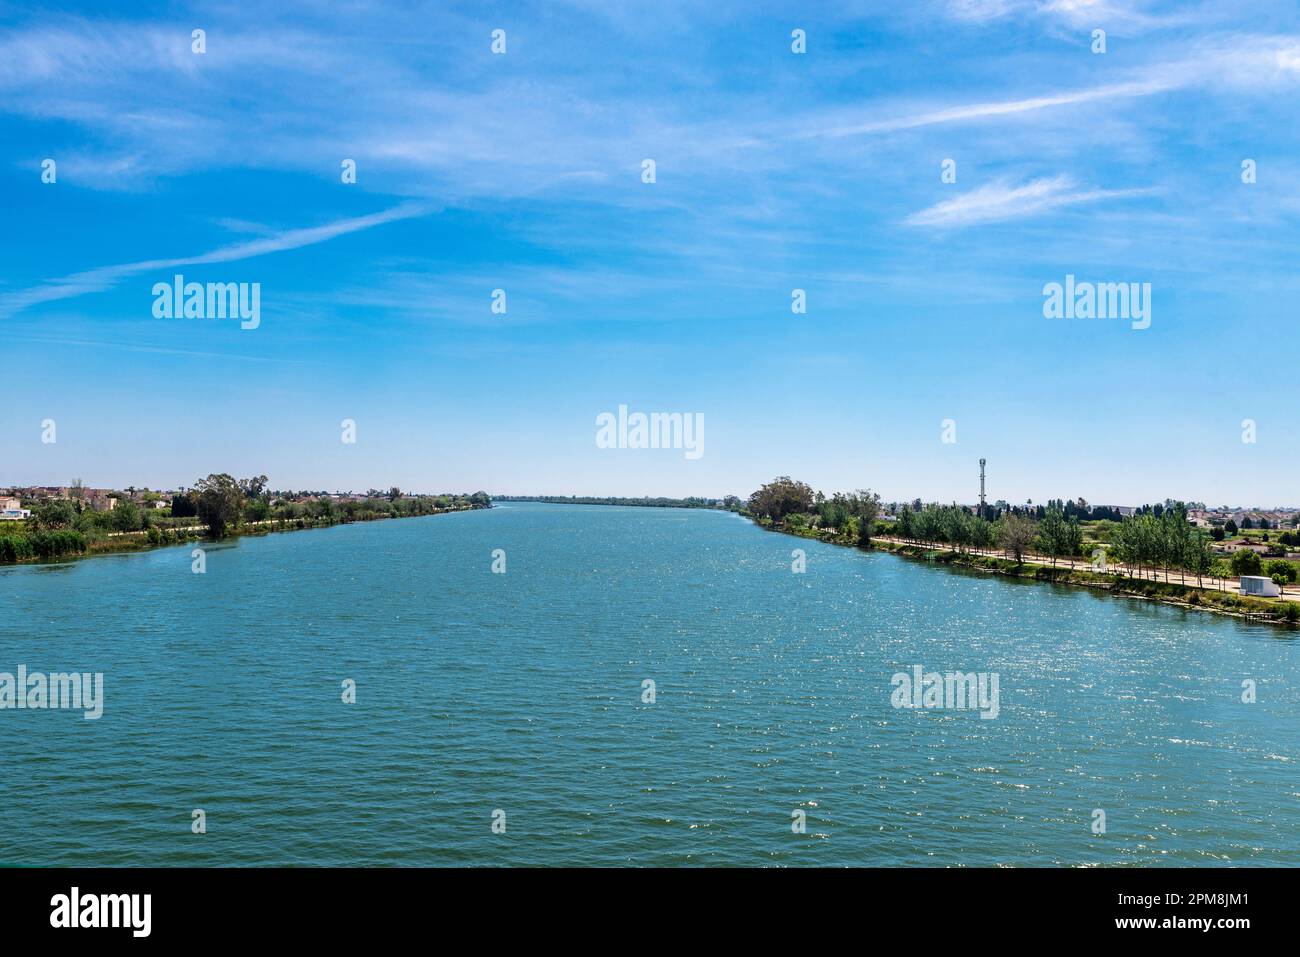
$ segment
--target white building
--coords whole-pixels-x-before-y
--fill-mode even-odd
[[[27,519],[31,514],[30,510],[23,509],[15,507],[16,508],[6,508],[0,512],[0,521],[19,521]]]
[[[1260,576],[1240,576],[1240,594],[1261,597],[1279,597],[1282,589],[1268,577]]]

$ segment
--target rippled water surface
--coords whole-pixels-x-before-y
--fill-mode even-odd
[[[274,535],[209,547],[206,575],[191,574],[188,547],[53,566],[0,569],[0,671],[104,671],[106,704],[97,722],[63,711],[0,711],[0,864],[252,865],[681,864],[806,865],[1299,864],[1300,778],[1297,774],[1300,644],[1286,631],[1066,588],[982,576],[775,535],[723,512],[508,504],[490,510]],[[1002,710],[994,721],[970,711],[894,710],[890,677],[919,663],[929,669],[998,672]],[[791,574],[791,549],[807,550],[807,574]],[[206,810],[208,833],[189,832],[193,808]],[[490,573],[494,548],[507,550],[507,574]],[[1257,681],[1258,703],[1241,703],[1241,682]],[[356,680],[357,703],[341,703],[341,681]],[[1091,833],[1093,808],[1106,811],[1107,833]],[[806,811],[807,834],[791,833],[792,811]],[[657,703],[641,703],[644,679],[656,681]],[[491,833],[493,810],[506,811],[506,834]]]

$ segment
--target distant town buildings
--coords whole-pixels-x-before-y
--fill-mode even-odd
[[[186,489],[172,490],[129,489],[125,490],[84,486],[17,486],[6,489],[0,488],[0,513],[6,518],[24,518],[37,507],[53,501],[69,501],[80,504],[83,509],[94,511],[113,511],[122,502],[131,501],[141,508],[151,510],[171,510],[173,499],[189,494]],[[323,501],[339,504],[363,502],[370,498],[400,498],[423,497],[425,493],[407,493],[394,488],[387,491],[372,489],[364,493],[349,491],[274,491],[270,494],[277,500],[300,504]]]
[[[96,511],[112,511],[118,503],[118,495],[108,490],[95,489],[97,490],[88,490],[85,499],[87,506]]]
[[[66,501],[79,502],[86,509],[97,511],[110,511],[116,508],[121,500],[131,500],[143,507],[157,509],[169,509],[173,492],[167,491],[133,490],[129,492],[105,488],[58,486],[30,486],[26,487],[13,487],[0,494],[0,514],[10,517],[8,513],[23,512],[31,513],[32,507],[56,501]]]

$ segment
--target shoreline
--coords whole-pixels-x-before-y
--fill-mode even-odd
[[[822,535],[811,529],[805,534],[746,515],[752,523],[767,531],[863,551],[881,551],[933,565],[950,566],[1012,578],[1104,591],[1117,596],[1207,612],[1294,631],[1300,628],[1300,606],[1293,602],[1272,603],[1258,598],[1182,584],[1051,566],[960,552],[944,544],[922,545],[907,544],[873,536],[869,548],[835,535]]]
[[[70,553],[48,558],[36,557],[0,563],[0,570],[23,567],[66,564],[87,559],[139,553],[196,542],[223,542],[246,537],[256,537],[285,532],[305,531],[368,522],[428,517],[445,514],[491,508],[491,504],[460,506],[411,515],[377,514],[343,520],[297,519],[282,521],[271,519],[241,525],[238,530],[215,539],[207,535],[207,529],[201,526],[160,529],[159,541],[151,541],[147,531],[109,533],[105,538],[90,544],[106,546],[99,548],[90,548],[80,553]]]

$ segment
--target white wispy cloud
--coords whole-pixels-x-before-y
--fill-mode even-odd
[[[270,363],[296,365],[310,365],[318,364],[306,359],[251,355],[223,352],[214,352],[176,349],[144,344],[137,344],[118,341],[106,341],[53,337],[7,336],[5,340],[13,342],[30,342],[43,344],[81,347],[96,350],[109,350],[133,353],[168,355],[195,358],[216,358],[224,361],[235,360],[256,363]]]
[[[946,7],[949,14],[956,19],[960,20],[980,22],[998,19],[1007,15],[1016,7],[1008,0],[948,0]]]
[[[1174,25],[1188,21],[1190,13],[1176,13],[1165,16],[1158,16],[1147,13],[1143,4],[1127,2],[1109,2],[1105,0],[1051,0],[1040,7],[1043,13],[1061,18],[1074,27],[1122,27],[1150,29]]]
[[[909,225],[959,227],[1032,216],[1057,208],[1113,198],[1125,198],[1152,193],[1149,189],[1104,190],[1100,189],[1077,189],[1070,176],[1060,175],[1055,177],[1036,179],[1019,186],[1000,181],[988,184],[910,215],[905,221]]]
[[[985,119],[1115,98],[1142,97],[1176,88],[1182,84],[1174,77],[1158,77],[1129,82],[1109,84],[1070,91],[1026,98],[989,101],[880,119],[860,124],[833,127],[809,132],[807,136],[841,137],[877,133],[893,132],[946,123]]]
[[[395,221],[427,215],[434,210],[429,204],[410,202],[373,214],[339,220],[320,226],[283,231],[266,237],[230,245],[194,256],[156,259],[101,267],[76,273],[27,289],[0,296],[0,316],[10,315],[37,304],[71,298],[112,288],[125,278],[147,272],[164,271],[187,266],[215,264],[242,260],[312,245]]]
[[[293,4],[230,24],[210,23],[208,54],[191,54],[188,25],[48,18],[0,37],[0,112],[67,121],[91,134],[86,142],[66,147],[59,166],[70,182],[101,188],[147,189],[152,177],[226,168],[291,170],[321,176],[346,155],[367,163],[362,190],[384,181],[393,195],[440,196],[453,202],[536,193],[575,193],[599,182],[616,183],[653,151],[675,164],[678,183],[705,183],[711,170],[743,153],[748,168],[772,168],[786,158],[785,144],[976,123],[988,124],[1047,111],[1233,83],[1248,91],[1277,78],[1295,79],[1296,37],[1214,34],[1203,42],[1152,47],[1142,59],[1150,65],[1094,86],[1045,92],[1010,69],[1004,91],[963,93],[965,86],[873,98],[855,107],[790,111],[778,100],[718,112],[714,83],[691,71],[664,75],[660,64],[595,57],[571,63],[576,52],[559,44],[517,59],[475,56],[469,43],[454,45],[443,58],[410,56],[427,42],[413,30],[421,14],[396,9],[382,19],[335,11],[334,30],[319,15],[293,16]],[[1086,3],[1081,0],[964,0],[952,9],[968,19],[988,19],[1019,11],[1050,13],[1058,21],[1067,16],[1135,16],[1146,8],[1120,0]],[[439,28],[451,36],[474,35],[473,18],[455,18]],[[590,17],[607,7],[592,0],[570,0],[570,12]],[[668,82],[676,95],[647,98],[643,91]],[[641,24],[633,14],[597,18]],[[238,144],[238,149],[213,150],[216,143]]]
[[[1028,19],[1034,18],[1063,22],[1073,29],[1085,27],[1121,28],[1129,30],[1147,30],[1188,23],[1200,14],[1195,10],[1179,10],[1158,16],[1147,11],[1151,4],[1119,0],[947,0],[946,10],[954,20],[982,23],[1013,16]]]

